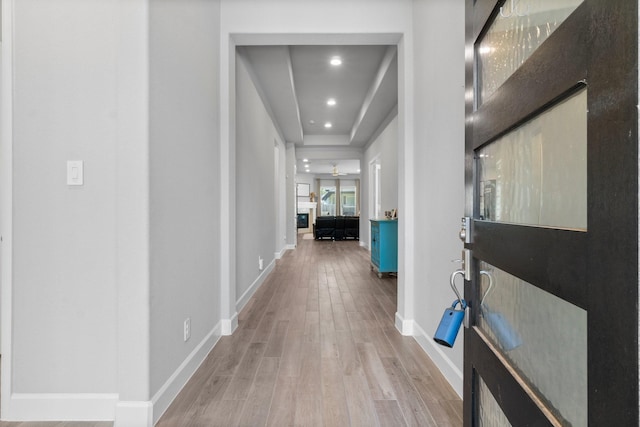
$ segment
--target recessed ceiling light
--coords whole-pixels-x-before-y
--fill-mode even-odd
[[[342,61],[340,57],[336,56],[332,58],[331,57],[330,64],[333,66],[340,66],[342,63]]]
[[[303,162],[307,163],[308,162],[310,161],[306,158],[302,160],[304,161]]]
[[[313,120],[309,120],[309,123],[312,125],[316,124],[315,123],[315,121]]]
[[[336,100],[333,98],[331,98],[327,100],[327,105],[331,106],[335,106],[336,104]]]
[[[328,122],[327,121],[324,125],[325,128],[330,128],[332,127],[332,123]]]
[[[357,173],[360,173],[362,171],[359,169],[357,169]]]

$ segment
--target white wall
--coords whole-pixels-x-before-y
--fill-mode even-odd
[[[211,348],[220,335],[219,229],[217,220],[219,216],[219,153],[218,136],[219,4],[206,0],[165,0],[150,2],[149,27],[150,63],[149,121],[150,133],[150,259],[151,263],[150,316],[150,391],[155,400],[154,419],[158,418],[162,411]],[[191,338],[185,342],[183,338],[183,322],[190,318]],[[187,377],[168,383],[173,373]],[[192,363],[183,373],[179,368],[184,361]]]
[[[119,11],[114,1],[4,1],[3,37],[12,55],[4,56],[11,73],[3,83],[13,83],[13,92],[3,88],[3,97],[4,119],[12,116],[11,129],[3,133],[2,155],[11,159],[2,166],[10,168],[10,181],[3,181],[3,199],[14,204],[3,212],[3,277],[2,416],[15,419],[40,419],[91,413],[100,418],[113,413],[118,385],[118,348],[117,235],[118,213],[116,206],[118,184],[116,158],[120,128],[117,119],[119,80],[117,51],[120,40],[114,24],[119,18]],[[84,160],[84,186],[70,188],[66,183],[66,160]]]
[[[419,0],[414,2],[415,75],[421,77],[415,79],[415,146],[415,191],[413,195],[416,215],[415,276],[421,278],[415,289],[415,334],[421,337],[420,342],[454,385],[458,393],[462,394],[462,377],[463,357],[462,330],[453,350],[435,345],[432,338],[444,310],[455,297],[449,286],[449,274],[461,266],[450,261],[459,258],[463,245],[459,239],[460,219],[464,214],[464,37],[464,2],[454,2],[446,0]]]
[[[116,391],[116,215],[115,157],[117,90],[115,50],[119,39],[112,22],[118,17],[114,2],[100,0],[78,1],[55,1],[22,0],[15,3],[13,187],[13,391],[17,393],[103,393]],[[80,187],[66,186],[66,160],[83,160],[85,185]]]
[[[274,140],[282,151],[286,150],[249,74],[244,60],[238,54],[236,65],[236,115],[238,119],[236,130],[236,208],[235,212],[236,230],[236,293],[238,310],[245,304],[249,297],[257,288],[275,262],[274,245],[276,238],[276,225],[279,221],[276,214],[279,201],[275,186],[274,153]],[[259,270],[259,258],[263,258],[263,271]]]
[[[367,146],[361,167],[363,172],[361,175],[363,184],[361,207],[362,219],[360,226],[360,238],[361,244],[368,247],[370,236],[370,224],[368,220],[372,218],[370,207],[371,202],[370,197],[373,184],[370,180],[370,163],[376,159],[381,166],[381,192],[380,196],[382,212],[391,210],[398,207],[398,120],[396,116],[372,143]]]
[[[202,0],[152,2],[151,10],[147,0],[5,0],[3,6],[4,59],[13,57],[12,74],[3,76],[3,167],[13,172],[2,183],[3,201],[13,201],[12,209],[2,209],[3,261],[2,418],[21,420],[82,419],[116,419],[116,425],[151,425],[214,343],[221,316],[218,243],[220,209],[218,99],[219,3]],[[84,187],[66,186],[66,160],[84,160]],[[185,344],[182,339],[182,320],[192,317],[191,339]],[[6,89],[14,81],[13,100]]]

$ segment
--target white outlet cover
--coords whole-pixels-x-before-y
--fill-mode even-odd
[[[184,322],[184,341],[187,341],[190,337],[190,318],[186,318]]]

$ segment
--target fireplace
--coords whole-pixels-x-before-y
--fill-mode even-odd
[[[309,213],[298,213],[297,216],[297,228],[309,228]]]

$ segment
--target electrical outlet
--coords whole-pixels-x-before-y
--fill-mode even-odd
[[[263,262],[264,260],[260,257],[259,256],[259,261],[258,266],[260,271],[262,271],[264,267]]]
[[[183,330],[184,334],[184,339],[185,343],[188,339],[189,340],[191,332],[190,322],[190,318],[188,318],[184,320],[184,326]]]

